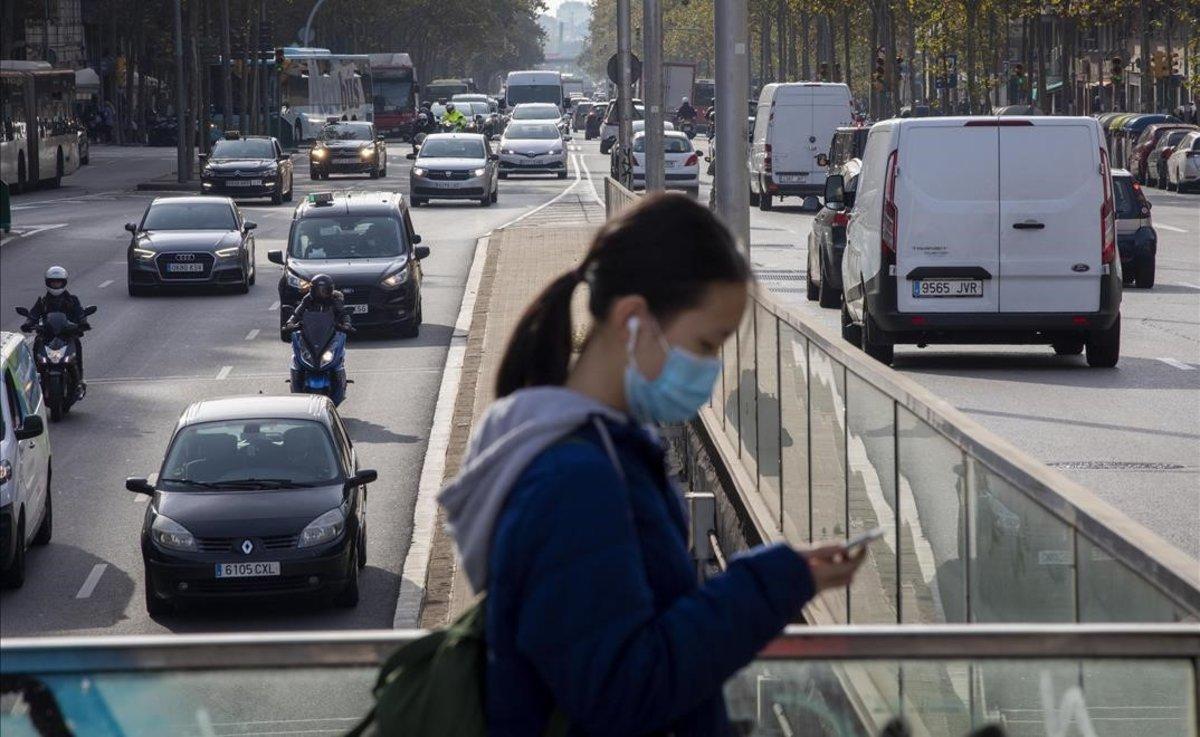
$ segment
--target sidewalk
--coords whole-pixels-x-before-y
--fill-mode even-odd
[[[552,278],[578,265],[597,227],[605,220],[602,206],[574,193],[508,227],[494,232],[490,237],[471,322],[447,448],[444,481],[454,476],[460,466],[474,422],[493,399],[496,372],[512,329],[528,303]],[[456,569],[454,545],[446,531],[443,511],[438,508],[419,624],[423,628],[437,627],[450,621],[472,602],[473,594],[467,581]],[[576,330],[581,337],[586,327],[585,299],[578,293],[573,305]]]

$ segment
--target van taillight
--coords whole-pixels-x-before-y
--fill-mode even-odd
[[[888,157],[885,175],[885,184],[881,225],[881,249],[885,258],[890,253],[893,258],[896,254],[897,232],[897,217],[898,213],[895,203],[895,187],[898,165],[898,152],[893,150]]]
[[[1103,185],[1103,199],[1100,211],[1100,223],[1102,240],[1101,263],[1106,264],[1114,263],[1117,251],[1115,219],[1115,209],[1114,205],[1108,154],[1106,150],[1101,147],[1100,151]]]
[[[772,172],[772,161],[771,159],[772,147],[769,143],[764,146],[765,155],[763,163],[763,170],[766,172]]]

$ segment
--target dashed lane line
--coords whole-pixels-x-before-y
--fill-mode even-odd
[[[109,279],[110,280],[106,280],[98,285],[98,289],[102,289],[106,288],[114,283],[113,280]]]
[[[216,376],[216,380],[220,381],[226,379],[229,375],[232,370],[232,365],[224,365],[219,371]]]
[[[1185,229],[1160,223],[1156,223],[1154,226],[1155,228],[1177,233],[1186,234],[1190,231]]]
[[[249,331],[245,337],[245,341],[251,341],[255,339],[260,333],[260,329],[255,328]]]
[[[279,309],[281,304],[279,300],[275,300],[268,308],[268,311],[274,311]]]
[[[108,563],[97,563],[93,567],[74,598],[78,599],[85,599],[91,596],[108,566]]]
[[[1175,368],[1180,370],[1189,371],[1196,370],[1194,366],[1188,364],[1173,358],[1165,357],[1159,357],[1157,360]]]

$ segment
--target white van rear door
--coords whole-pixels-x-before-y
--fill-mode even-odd
[[[1099,309],[1101,272],[1101,213],[1103,191],[1098,140],[1094,131],[1095,122],[1087,119],[1044,117],[1000,127],[1000,237],[1001,271],[1000,308],[1003,312],[1091,312]]]
[[[805,140],[806,150],[804,169],[811,172],[805,183],[824,185],[826,174],[826,168],[819,165],[816,160],[818,155],[829,152],[834,135],[838,127],[851,125],[848,91],[843,86],[821,86],[816,89],[811,99],[811,122],[808,136]]]
[[[770,109],[770,129],[767,141],[771,146],[771,154],[773,177],[776,182],[789,184],[806,183],[810,181],[806,177],[810,172],[808,151],[811,126],[811,102],[807,95],[798,97],[795,90],[780,90],[791,94],[778,96],[775,103]]]
[[[961,119],[923,120],[901,125],[895,200],[897,211],[897,250],[896,259],[897,305],[899,312],[997,312],[999,303],[998,294],[999,255],[998,128],[972,125]]]

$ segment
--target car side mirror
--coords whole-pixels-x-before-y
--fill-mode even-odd
[[[421,243],[423,237],[419,234],[414,233],[411,237],[411,240],[414,245]]]
[[[430,255],[431,251],[429,247],[421,246],[417,246],[414,251],[414,255],[417,260],[422,260],[426,258]]]
[[[361,469],[355,474],[346,479],[345,486],[348,489],[352,487],[371,483],[377,480],[378,476],[377,471],[370,469]]]
[[[84,317],[86,317],[96,313],[98,309],[94,304],[93,306],[89,306],[83,310]]]
[[[138,228],[137,223],[129,222],[124,225],[125,230],[126,230],[132,234],[136,234]]]
[[[246,231],[250,231],[255,229],[259,226],[256,222],[252,221],[244,221],[244,227]]]
[[[818,166],[825,167],[829,165],[830,160],[827,154],[821,153],[816,158],[816,162]]]
[[[835,174],[827,176],[825,184],[825,206],[836,211],[844,209],[844,201],[845,197],[844,184],[844,176],[840,174]]]
[[[375,139],[379,142],[385,142],[386,140],[385,136],[381,135],[380,135]]]
[[[125,480],[125,486],[127,490],[138,494],[153,495],[155,491],[154,486],[150,484],[146,478],[130,477]]]
[[[20,427],[16,429],[15,436],[17,440],[24,440],[36,438],[44,433],[45,429],[41,416],[37,415],[30,415],[24,419]]]
[[[285,264],[284,256],[282,250],[268,250],[267,257],[269,262],[281,265]]]
[[[493,142],[495,142],[500,141],[502,137],[498,134],[494,134],[490,136],[489,140]]]
[[[410,160],[414,160],[417,158],[417,154],[415,152],[411,152],[407,154],[406,155],[406,159]]]

